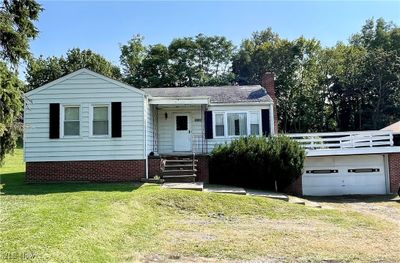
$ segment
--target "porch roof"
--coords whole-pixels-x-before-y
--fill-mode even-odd
[[[210,103],[218,104],[219,103],[247,103],[252,102],[263,103],[272,103],[272,99],[267,93],[265,89],[259,85],[251,85],[247,86],[218,86],[196,87],[185,87],[149,88],[142,90],[152,96],[152,101],[161,100],[173,100],[184,101],[189,99],[194,101],[208,98]]]
[[[199,97],[152,97],[149,102],[150,104],[159,105],[207,105],[211,102],[210,101],[209,97],[201,96],[197,96]]]

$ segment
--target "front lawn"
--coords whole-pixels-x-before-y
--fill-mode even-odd
[[[286,261],[365,261],[394,262],[400,259],[400,226],[395,222],[379,217],[345,209],[318,209],[265,198],[162,189],[157,185],[145,184],[24,184],[24,167],[21,150],[17,150],[15,155],[7,157],[5,166],[1,168],[1,206],[0,261],[23,262],[107,262],[168,261],[172,259],[183,261],[209,261],[239,259],[252,259]]]

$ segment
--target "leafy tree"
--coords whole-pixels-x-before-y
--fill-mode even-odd
[[[399,87],[400,57],[400,29],[391,23],[387,23],[382,19],[368,20],[359,33],[352,36],[349,44],[338,43],[335,47],[325,50],[322,66],[326,75],[325,85],[328,90],[327,100],[331,110],[332,115],[326,117],[336,121],[337,130],[354,130],[379,129],[400,118],[400,109],[399,105],[400,97]]]
[[[0,57],[3,61],[8,62],[11,67],[15,68],[21,60],[26,60],[30,57],[29,46],[29,41],[33,39],[38,35],[38,31],[33,22],[39,19],[39,15],[42,10],[41,6],[35,0],[27,0],[13,1],[3,0],[0,6]]]
[[[124,45],[121,45],[120,49],[121,51],[120,59],[122,67],[123,75],[125,81],[134,86],[140,89],[143,85],[141,74],[142,70],[141,69],[142,62],[146,56],[147,52],[146,48],[143,43],[143,37],[139,35],[136,35]]]
[[[73,48],[75,49],[68,50],[66,56],[56,57],[50,57],[46,58],[42,57],[31,59],[28,63],[26,71],[26,79],[28,83],[28,89],[34,89],[56,79],[82,68],[86,68],[115,79],[120,79],[121,77],[120,71],[118,67],[113,65],[102,56],[88,49],[82,51],[78,48]]]
[[[2,163],[6,154],[12,152],[16,145],[17,138],[20,133],[21,124],[20,119],[22,108],[22,99],[23,83],[18,80],[18,65],[21,60],[26,60],[30,57],[29,46],[29,41],[33,39],[38,35],[38,31],[34,24],[42,10],[41,6],[33,0],[29,0],[11,1],[3,0],[0,6],[0,101],[0,164]]]
[[[312,131],[324,129],[328,124],[325,123],[324,114],[326,110],[324,99],[325,91],[320,84],[324,79],[320,70],[321,56],[322,49],[319,42],[314,39],[308,40],[302,37],[292,41],[282,39],[269,28],[266,30],[253,33],[252,37],[243,41],[239,50],[233,60],[233,70],[236,75],[236,79],[239,84],[259,84],[263,73],[267,71],[271,71],[275,73],[276,77],[275,87],[278,101],[277,105],[280,129],[287,132],[300,131]]]
[[[139,35],[134,36],[127,44],[121,46],[121,54],[120,58],[123,68],[123,72],[125,81],[139,88],[150,87],[175,86],[193,86],[230,84],[233,80],[233,74],[230,69],[232,53],[233,54],[234,45],[224,37],[216,36],[210,37],[200,34],[195,37],[187,37],[174,39],[167,47],[161,44],[147,46],[143,44],[143,38]]]
[[[375,21],[371,19],[367,21],[359,33],[352,36],[348,44],[340,43],[331,48],[322,48],[317,40],[300,37],[292,41],[281,38],[270,29],[253,33],[252,37],[243,41],[238,52],[233,57],[233,71],[239,84],[258,84],[264,71],[273,71],[276,75],[276,87],[279,124],[281,131],[292,132],[379,129],[400,118],[399,110],[400,34],[400,28],[392,23],[387,23],[382,18]]]
[[[24,85],[18,78],[16,74],[9,70],[4,62],[0,62],[0,96],[1,100],[0,105],[1,109],[0,114],[0,133],[1,137],[0,144],[1,149],[0,158],[0,164],[2,163],[6,154],[12,152],[16,146],[16,142],[21,132],[22,125],[20,118],[23,107],[21,96]]]
[[[156,44],[148,47],[148,53],[142,61],[140,67],[140,77],[142,78],[143,86],[148,87],[166,87],[172,85],[174,82],[174,76],[172,72],[171,66],[169,62],[169,52],[167,47],[161,44]]]

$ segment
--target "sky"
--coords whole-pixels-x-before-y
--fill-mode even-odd
[[[39,36],[31,42],[31,50],[34,56],[59,56],[65,54],[67,50],[76,47],[83,49],[90,49],[102,55],[114,64],[119,65],[120,45],[125,43],[135,34],[144,35],[146,44],[153,44],[162,43],[168,45],[172,39],[179,37],[194,36],[200,33],[225,36],[238,46],[243,39],[250,37],[252,32],[270,27],[283,38],[294,39],[302,35],[308,38],[316,38],[321,41],[323,46],[333,46],[338,41],[347,41],[351,35],[359,31],[367,19],[383,17],[387,21],[392,21],[400,26],[400,1],[380,2],[311,1],[306,2],[292,1],[287,2],[269,1],[236,1],[232,2],[224,1],[188,1],[162,2],[148,1],[144,2],[130,1],[39,1],[44,9],[39,20],[36,24],[40,32]]]

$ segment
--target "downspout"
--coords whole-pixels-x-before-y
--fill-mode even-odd
[[[147,145],[147,117],[149,108],[148,107],[148,98],[145,94],[144,96],[144,100],[145,108],[146,109],[144,112],[144,148],[145,166],[145,176],[147,180],[148,178],[148,162]]]

